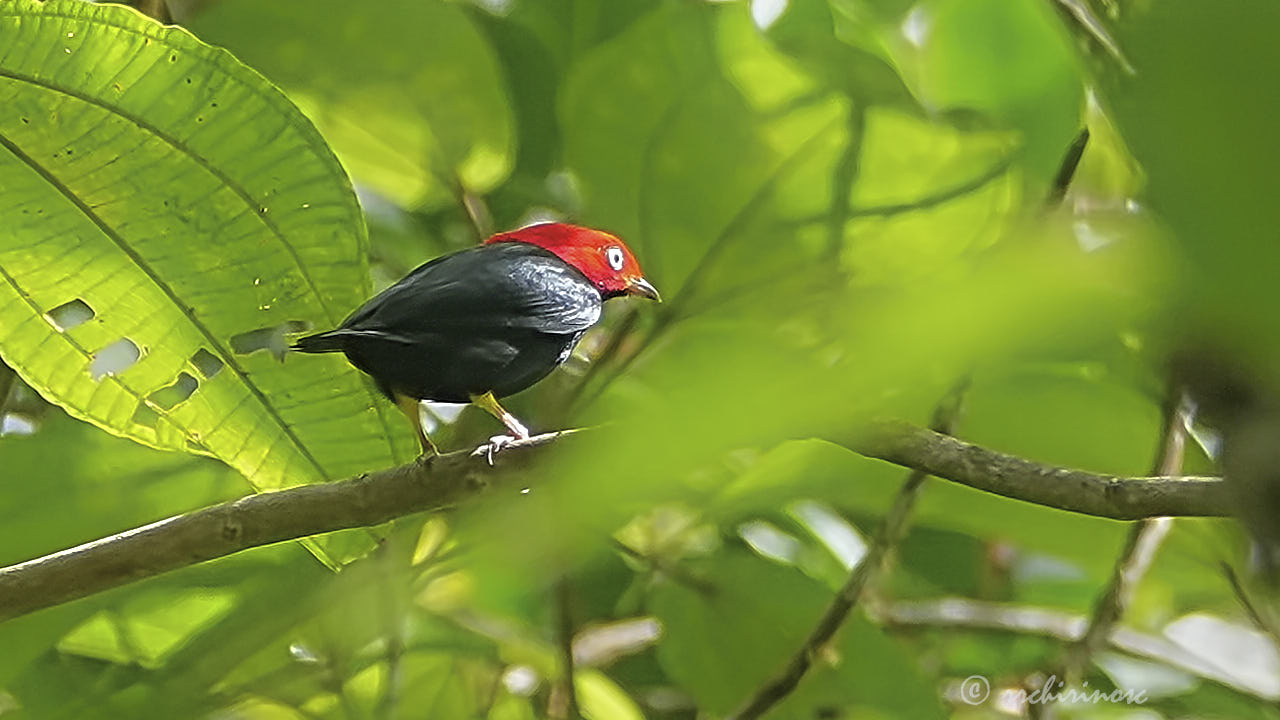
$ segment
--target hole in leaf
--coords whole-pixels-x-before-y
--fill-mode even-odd
[[[139,404],[132,418],[132,422],[136,424],[151,428],[155,428],[159,417],[155,410],[145,404]]]
[[[141,352],[137,345],[127,338],[122,338],[100,350],[94,357],[89,367],[90,373],[94,380],[100,380],[105,377],[117,375],[127,370],[138,362],[141,356]]]
[[[6,413],[0,420],[0,436],[9,436],[16,435],[25,436],[32,435],[36,432],[38,425],[34,419],[26,415],[18,413]]]
[[[80,299],[75,299],[53,309],[47,313],[47,317],[60,331],[64,332],[87,322],[95,317],[93,309]]]
[[[291,320],[280,325],[261,328],[233,336],[230,341],[233,352],[243,355],[263,350],[267,351],[278,360],[282,361],[287,350],[286,335],[300,333],[310,329],[311,324],[305,321]]]
[[[214,377],[223,369],[223,362],[210,352],[202,348],[191,357],[191,363],[196,369],[206,380]]]
[[[165,410],[169,410],[188,399],[196,390],[199,384],[195,377],[185,372],[181,372],[173,384],[152,393],[148,398],[152,403]]]

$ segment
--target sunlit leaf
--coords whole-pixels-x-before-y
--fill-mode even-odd
[[[356,201],[343,173],[315,131],[278,91],[226,53],[203,44],[180,29],[163,27],[127,9],[76,2],[15,0],[0,5],[0,213],[9,219],[0,232],[0,354],[34,387],[75,414],[113,432],[157,447],[210,453],[239,470],[260,489],[313,482],[389,464],[404,451],[392,442],[405,431],[392,425],[368,384],[334,358],[280,361],[286,333],[335,323],[367,294],[365,234]],[[88,309],[78,315],[61,313],[69,305]]]
[[[635,702],[615,683],[602,673],[595,671],[585,671],[575,677],[575,682],[580,698],[583,716],[591,720],[644,720],[644,716]]]

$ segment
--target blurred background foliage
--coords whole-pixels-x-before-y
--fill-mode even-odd
[[[348,262],[353,288],[380,288],[431,257],[475,243],[486,233],[552,217],[610,229],[626,239],[667,301],[658,307],[614,303],[565,368],[509,404],[536,429],[591,424],[591,437],[554,448],[520,481],[454,512],[404,518],[380,530],[377,550],[347,544],[336,574],[295,544],[256,549],[0,624],[0,716],[40,718],[564,718],[556,629],[566,611],[576,629],[577,698],[591,719],[723,717],[781,668],[865,550],[906,473],[840,446],[858,420],[890,414],[921,423],[960,377],[970,378],[955,432],[961,438],[1047,463],[1122,475],[1150,474],[1171,374],[1203,392],[1207,415],[1187,452],[1186,473],[1216,473],[1220,439],[1242,428],[1241,412],[1267,416],[1280,376],[1273,177],[1280,149],[1269,129],[1280,108],[1271,72],[1280,65],[1280,9],[1262,0],[1203,3],[1097,0],[385,0],[173,0],[159,11],[203,41],[226,49],[280,88],[314,124],[353,180],[368,227],[367,256]],[[1091,687],[1146,689],[1147,704],[1026,707],[1015,696],[1061,662],[1064,628],[1083,621],[1110,577],[1128,527],[930,481],[897,558],[811,673],[771,718],[1207,717],[1276,718],[1280,684],[1276,641],[1254,625],[1222,568],[1249,576],[1248,540],[1234,522],[1178,519],[1124,619],[1126,629],[1160,641],[1153,652],[1100,652],[1084,673]],[[71,418],[0,367],[1,560],[8,564],[246,493],[246,477],[213,458],[150,449]],[[482,414],[437,407],[441,444],[459,448],[493,433]],[[966,606],[1048,617],[1041,625],[963,623]],[[257,359],[316,382],[350,369]],[[990,679],[991,697],[967,704],[960,683],[973,674]],[[339,468],[368,461],[329,438],[326,453]],[[1086,126],[1089,138],[1068,187],[1061,172]],[[391,458],[408,435],[392,427]]]

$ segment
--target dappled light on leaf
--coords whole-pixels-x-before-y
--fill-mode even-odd
[[[0,351],[31,385],[104,428],[161,448],[186,449],[193,442],[242,471],[258,487],[277,487],[335,477],[397,457],[396,439],[369,390],[353,375],[282,366],[267,357],[236,357],[247,316],[299,330],[299,322],[329,322],[349,310],[366,291],[363,226],[345,178],[310,126],[252,71],[179,29],[164,29],[124,10],[75,2],[22,3],[0,8],[0,36],[15,38],[0,51],[0,128],[4,199],[17,221],[0,233],[0,293],[5,294]],[[72,51],[44,64],[30,49],[41,43],[65,44]],[[330,404],[325,416],[301,408],[303,398]],[[339,453],[330,441],[339,434],[351,444]],[[194,389],[192,367],[209,381]],[[313,371],[312,384],[304,390],[297,381]]]

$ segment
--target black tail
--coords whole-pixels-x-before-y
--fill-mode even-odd
[[[290,346],[293,350],[306,353],[317,353],[336,352],[345,350],[344,336],[346,333],[342,330],[334,330],[299,338]]]

